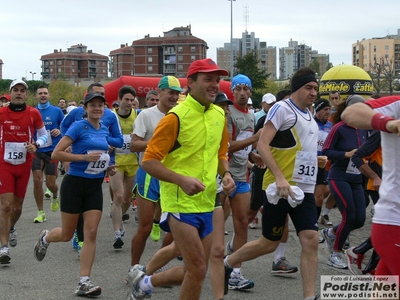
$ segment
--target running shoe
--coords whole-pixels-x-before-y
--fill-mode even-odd
[[[329,228],[326,228],[322,230],[322,231],[325,241],[327,249],[330,253],[333,253],[334,249],[333,248],[335,238],[331,238],[329,235],[328,230],[329,232]]]
[[[15,247],[16,246],[18,241],[17,238],[17,233],[15,228],[11,229],[10,228],[9,237],[9,244],[11,247]]]
[[[357,275],[362,275],[362,262],[364,258],[364,255],[353,252],[355,247],[351,247],[351,248],[345,250],[345,254],[347,259],[347,264],[348,268],[352,274]]]
[[[59,209],[59,199],[58,197],[54,198],[54,196],[51,201],[51,209],[54,213],[55,212]]]
[[[256,216],[254,219],[248,226],[249,229],[257,229],[258,225],[258,219]]]
[[[330,266],[340,269],[346,269],[347,267],[347,263],[343,253],[341,252],[333,252],[328,260],[327,264]]]
[[[119,235],[115,235],[113,246],[114,249],[122,249],[123,244],[124,246],[124,241],[123,243],[120,233]]]
[[[34,254],[35,258],[39,261],[41,261],[43,260],[45,256],[47,251],[48,245],[44,244],[43,239],[49,232],[48,230],[42,229],[39,235],[39,239],[37,243],[34,248]]]
[[[254,282],[251,280],[245,279],[241,272],[237,273],[236,272],[232,272],[230,275],[229,281],[228,284],[228,289],[237,290],[243,290],[250,289],[254,287]]]
[[[47,188],[45,194],[43,195],[47,198],[51,198],[52,196],[52,195],[51,191]]]
[[[0,264],[9,264],[11,259],[9,252],[9,248],[5,246],[6,247],[1,247],[0,250]]]
[[[158,224],[153,223],[152,229],[150,234],[150,238],[155,242],[159,241],[161,236],[160,225]]]
[[[94,285],[88,278],[88,280],[82,283],[81,282],[79,283],[77,289],[76,287],[75,294],[78,296],[98,296],[100,295],[102,290],[100,286],[98,286]]]
[[[130,271],[128,275],[129,290],[127,296],[127,300],[131,299],[132,300],[141,300],[145,298],[150,298],[152,293],[152,290],[145,292],[139,288],[139,282],[144,278],[145,274],[140,268],[139,265],[135,265]]]
[[[331,221],[330,220],[328,215],[324,215],[322,216],[321,217],[321,224],[325,226],[331,226],[333,225]]]
[[[79,240],[78,242],[77,230],[75,230],[74,233],[73,238],[71,240],[72,245],[73,249],[77,250],[78,248],[78,244]]]
[[[272,265],[272,269],[271,273],[274,274],[284,274],[295,273],[299,270],[298,269],[297,267],[290,264],[285,257],[282,257],[277,263],[273,262]]]
[[[122,221],[125,221],[130,219],[130,215],[128,213],[124,213],[122,216]]]
[[[37,217],[35,218],[34,219],[34,223],[42,223],[47,221],[46,216],[46,215],[43,210],[39,210],[38,213]]]
[[[126,283],[129,284],[129,274],[135,271],[135,269],[138,269],[143,272],[146,273],[146,267],[142,265],[138,264],[135,265],[129,268],[128,273],[128,277],[126,279]]]

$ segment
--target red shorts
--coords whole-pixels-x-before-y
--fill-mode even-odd
[[[31,171],[32,161],[25,162],[27,163],[16,165],[12,165],[8,163],[4,162],[0,162],[0,194],[13,193],[16,197],[23,198],[25,197],[26,192],[30,176]]]

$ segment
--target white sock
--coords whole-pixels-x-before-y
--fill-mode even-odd
[[[327,215],[328,215],[331,209],[329,209],[325,207],[324,207],[321,214],[322,216]]]
[[[140,280],[139,285],[140,289],[145,292],[152,290],[154,287],[151,282],[151,276],[148,276],[146,275]]]
[[[115,236],[121,236],[121,234],[120,230],[116,230],[115,232]]]
[[[81,276],[80,279],[80,283],[83,283],[91,279],[90,278],[89,276]]]
[[[278,262],[281,258],[285,256],[286,243],[280,242],[274,253],[274,263],[278,263]]]
[[[49,244],[46,239],[46,235],[47,236],[46,234],[42,239],[42,240],[45,245],[49,245]]]
[[[229,255],[227,255],[224,259],[224,265],[227,267],[232,268],[228,262],[228,259]]]

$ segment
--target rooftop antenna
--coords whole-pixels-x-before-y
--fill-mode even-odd
[[[249,20],[249,13],[248,11],[249,9],[247,4],[244,8],[243,18],[245,30],[246,33],[247,31]]]

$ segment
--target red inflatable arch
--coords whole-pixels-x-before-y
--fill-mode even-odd
[[[122,76],[115,80],[104,85],[106,92],[105,96],[111,108],[111,106],[113,101],[118,100],[118,92],[120,88],[124,85],[129,85],[133,87],[137,92],[137,96],[141,98],[145,98],[146,94],[151,90],[155,90],[157,87],[161,77],[149,77],[127,76]],[[233,100],[233,95],[230,89],[231,82],[222,80],[220,82],[220,90],[226,94],[229,99]],[[186,88],[187,82],[187,78],[178,78],[181,84],[182,88]]]

